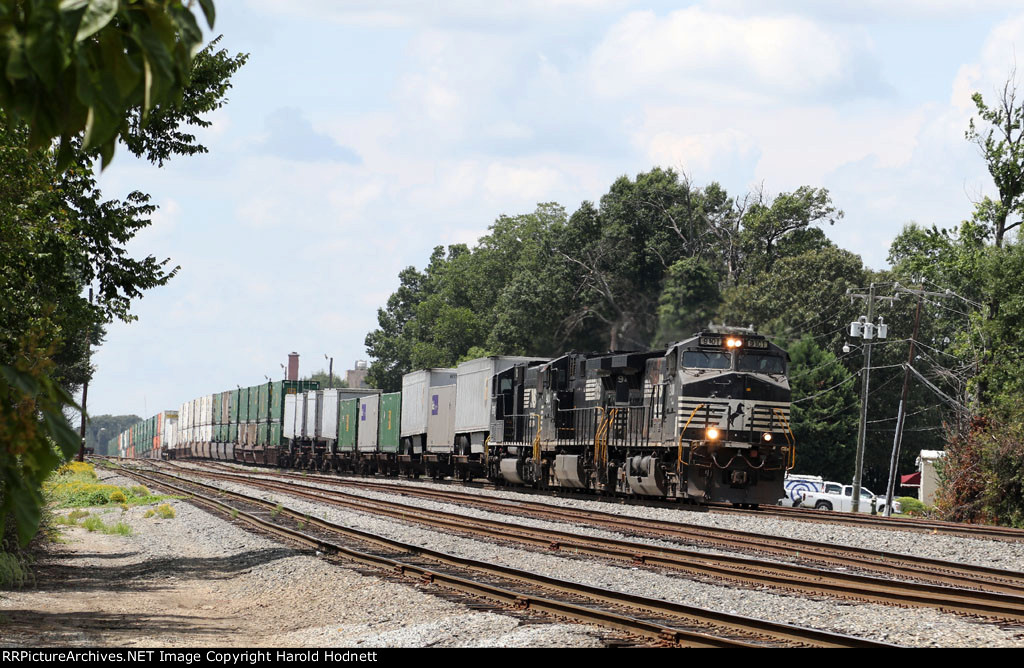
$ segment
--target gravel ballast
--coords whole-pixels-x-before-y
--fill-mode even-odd
[[[847,602],[785,594],[766,588],[755,590],[691,580],[679,574],[662,574],[639,568],[622,567],[576,557],[547,554],[450,535],[356,512],[347,511],[219,481],[213,484],[283,504],[300,512],[314,514],[334,522],[422,546],[480,560],[522,568],[547,575],[622,591],[781,622],[816,628],[910,646],[1024,646],[1024,636],[1019,628],[1005,628],[927,609],[903,609],[880,605]],[[578,507],[594,504],[602,510],[616,508],[624,515],[651,516],[679,521],[682,514],[706,521],[709,514],[660,509],[619,506],[611,503],[558,499],[564,505]],[[927,543],[940,537],[909,533],[873,530],[852,530],[851,534],[856,540],[867,541],[871,534],[895,534],[907,541],[903,547],[912,555],[914,542]],[[756,521],[781,525],[776,529],[784,535],[808,531],[820,538],[827,533],[820,525],[752,518]],[[736,519],[746,522],[751,518],[720,516],[712,518],[715,526],[734,525]],[[954,539],[970,548],[976,543],[996,543],[969,539]],[[994,555],[998,548],[1013,544],[1000,543],[985,548]],[[412,503],[409,498],[403,496],[402,503]],[[362,496],[363,490],[350,490]]]
[[[523,616],[474,609],[451,597],[433,595],[439,588],[417,586],[366,574],[282,545],[212,515],[182,500],[169,500],[177,515],[172,519],[144,518],[148,507],[90,509],[109,524],[122,520],[132,527],[132,536],[105,535],[74,527],[63,532],[65,544],[52,545],[52,553],[42,558],[35,587],[0,593],[0,646],[145,646],[166,647],[239,646],[360,647],[484,646],[599,647],[606,632],[588,626],[563,623],[538,623]],[[102,481],[127,486],[137,482],[99,469]]]

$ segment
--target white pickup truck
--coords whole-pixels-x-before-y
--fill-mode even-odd
[[[822,491],[800,491],[800,507],[828,510],[852,511],[852,496],[853,486],[832,482],[825,482],[822,487]],[[886,502],[885,498],[876,495],[866,488],[861,487],[859,511],[869,513],[873,512],[884,513]],[[898,500],[893,506],[893,512],[898,513],[901,509]]]

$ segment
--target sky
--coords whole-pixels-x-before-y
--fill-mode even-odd
[[[909,222],[949,227],[970,216],[973,202],[994,191],[978,149],[965,139],[975,90],[993,99],[1024,49],[1024,7],[1004,0],[814,0],[666,2],[619,0],[460,0],[432,3],[402,0],[219,0],[214,31],[227,51],[250,53],[249,62],[234,76],[227,106],[209,116],[214,125],[197,133],[209,154],[175,159],[159,169],[121,149],[98,183],[106,197],[122,198],[135,189],[149,193],[160,209],[128,248],[136,257],[156,256],[182,268],[168,285],[150,291],[131,308],[138,321],[112,324],[93,358],[96,369],[89,393],[89,413],[151,415],[201,395],[280,378],[289,352],[297,351],[304,376],[327,367],[330,356],[339,375],[367,356],[363,342],[406,266],[424,267],[434,246],[475,242],[498,216],[531,212],[539,202],[560,202],[570,213],[584,201],[598,201],[616,178],[663,166],[685,173],[697,187],[717,181],[736,197],[761,187],[770,196],[806,185],[827,188],[845,217],[825,233],[874,269],[884,269],[890,240]]]

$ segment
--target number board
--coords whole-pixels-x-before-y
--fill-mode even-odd
[[[720,336],[701,336],[699,341],[699,345],[704,346],[716,346],[721,347],[723,344],[723,338]]]
[[[768,349],[769,345],[768,341],[764,339],[748,339],[745,343],[747,348],[756,349]]]

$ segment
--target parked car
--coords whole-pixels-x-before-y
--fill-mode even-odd
[[[844,485],[834,482],[825,482],[821,491],[801,491],[799,507],[829,510],[852,511],[853,491],[853,485]],[[884,512],[887,503],[886,499],[875,494],[866,488],[861,486],[859,511],[867,513],[875,512],[879,513]],[[898,513],[901,509],[898,501],[893,501],[892,511]]]

